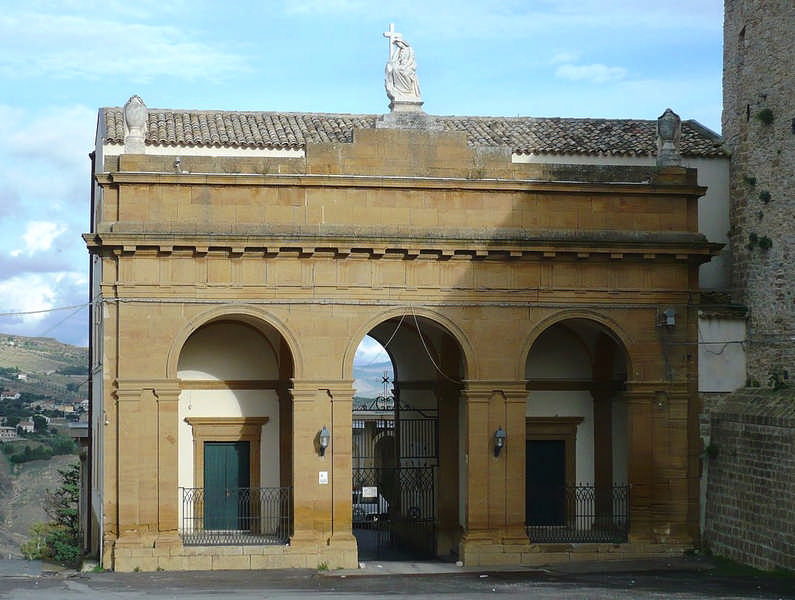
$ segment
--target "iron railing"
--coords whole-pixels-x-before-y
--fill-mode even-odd
[[[209,490],[202,488],[180,488],[182,503],[182,526],[180,532],[184,545],[285,545],[289,539],[291,512],[291,487],[277,488],[249,488]]]
[[[627,541],[629,528],[629,486],[625,485],[601,488],[593,485],[572,486],[532,489],[527,500],[527,533],[531,542],[540,543],[621,543]]]

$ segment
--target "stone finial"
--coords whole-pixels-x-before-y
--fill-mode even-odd
[[[658,119],[656,131],[657,135],[657,167],[670,166],[681,166],[680,144],[681,132],[681,120],[679,116],[668,107]]]
[[[126,103],[123,110],[124,122],[124,153],[141,154],[145,153],[145,144],[147,121],[147,107],[141,98],[137,95],[133,95]]]
[[[382,34],[389,39],[389,57],[385,71],[385,88],[390,101],[390,111],[395,112],[421,112],[421,107],[423,103],[416,71],[416,62],[414,50],[403,38],[401,34],[394,31],[394,24],[390,24],[389,30]]]

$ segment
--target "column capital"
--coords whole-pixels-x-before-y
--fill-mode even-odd
[[[113,394],[118,401],[133,401],[139,399],[141,391],[146,390],[152,390],[158,401],[176,401],[181,391],[180,381],[177,379],[117,379],[113,382],[114,390]]]
[[[496,393],[502,393],[508,402],[525,402],[527,393],[525,380],[465,380],[461,392],[468,402],[488,402],[491,397]]]
[[[353,380],[313,380],[301,379],[303,380],[291,379],[291,386],[288,390],[294,401],[314,401],[321,394],[327,396],[329,400],[342,399],[348,399],[352,400],[355,390],[353,386]]]

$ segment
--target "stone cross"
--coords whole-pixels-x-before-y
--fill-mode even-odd
[[[389,38],[389,56],[391,61],[394,51],[394,42],[399,39],[402,39],[402,34],[398,33],[394,31],[394,23],[391,23],[388,31],[383,33],[383,36]]]

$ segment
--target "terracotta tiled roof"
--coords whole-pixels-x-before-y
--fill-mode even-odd
[[[207,111],[181,111],[149,108],[146,144],[150,145],[247,148],[300,149],[307,143],[330,142],[351,143],[353,128],[374,128],[380,115],[304,113]],[[656,154],[656,120],[507,117],[471,117],[441,116],[434,117],[443,130],[466,132],[470,146],[508,146],[518,154],[572,154],[616,156],[652,156]],[[682,122],[682,155],[694,157],[716,157],[727,156],[720,137],[694,120]],[[122,108],[103,108],[99,113],[105,124],[105,142],[122,144],[124,135]]]

